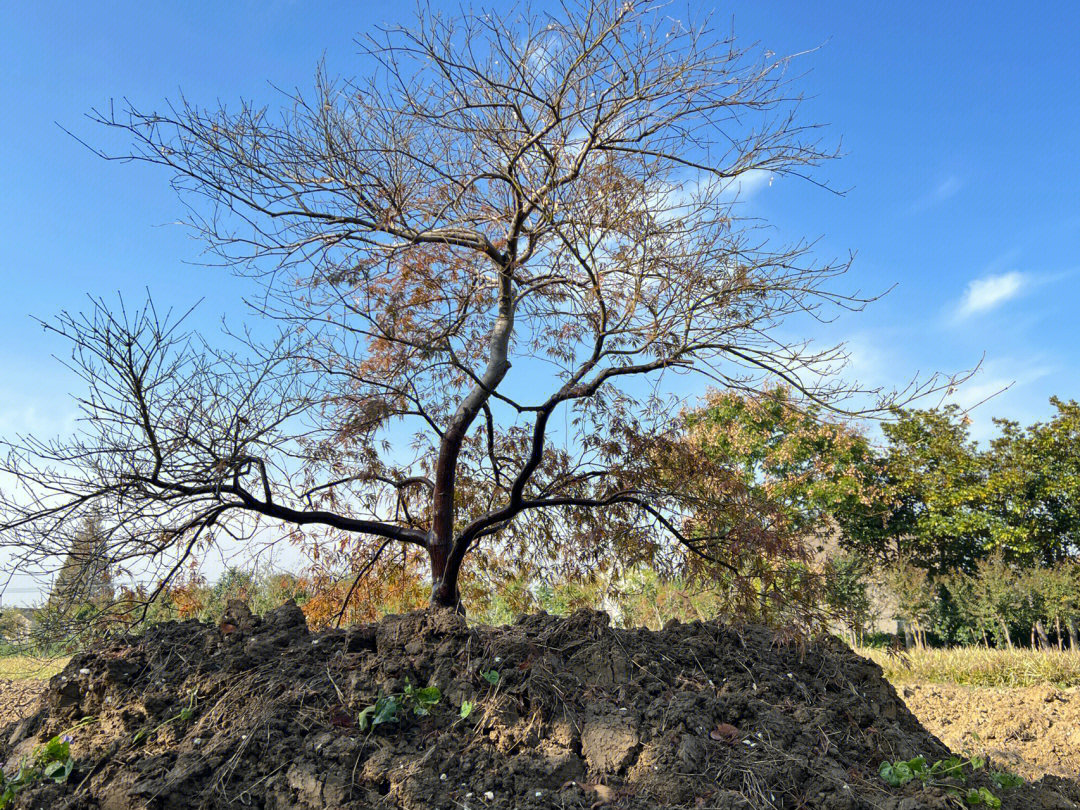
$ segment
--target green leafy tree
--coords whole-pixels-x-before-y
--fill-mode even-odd
[[[1080,548],[1080,406],[1075,402],[1051,398],[1056,413],[1051,420],[1023,428],[1009,420],[995,420],[1002,434],[992,442],[988,460],[986,504],[993,517],[990,523],[990,547],[1002,549],[1008,558],[1027,565],[1037,564],[1050,565],[1077,553]]]
[[[991,519],[985,508],[985,484],[987,475],[985,461],[969,437],[966,418],[955,405],[941,409],[900,411],[895,422],[882,424],[887,444],[876,469],[875,506],[869,511],[877,519],[862,523],[861,531],[848,533],[854,546],[890,559],[900,559],[938,575],[959,569],[968,570],[985,555],[989,544]]]
[[[1036,595],[1041,608],[1040,618],[1045,620],[1048,626],[1053,628],[1058,648],[1063,650],[1066,631],[1070,637],[1070,648],[1076,649],[1075,619],[1080,613],[1080,563],[1071,559],[1062,561],[1053,566],[1031,569],[1027,576],[1027,588]]]
[[[108,553],[107,538],[100,515],[91,514],[86,517],[70,536],[68,552],[50,591],[49,604],[67,606],[106,601],[112,597],[113,591],[111,565]]]
[[[825,601],[851,635],[852,644],[858,645],[874,617],[874,605],[870,595],[869,584],[871,573],[871,564],[866,558],[854,553],[846,553],[837,556],[828,561],[825,570]]]
[[[709,393],[702,407],[687,414],[687,427],[709,460],[733,470],[752,497],[777,507],[794,532],[817,532],[828,528],[834,515],[861,511],[867,502],[865,465],[873,459],[870,443],[856,428],[818,406],[798,400],[787,387],[773,386],[753,394],[731,391]]]
[[[926,634],[933,622],[936,594],[934,586],[926,570],[902,559],[885,568],[884,577],[886,586],[897,598],[896,618],[901,621],[905,633],[919,647],[926,646]]]
[[[1017,570],[1005,561],[1001,553],[997,553],[993,557],[979,562],[975,573],[978,610],[984,624],[992,629],[999,645],[1003,642],[1005,646],[1013,647],[1013,639],[1012,628],[1021,620],[1025,601],[1017,582]]]

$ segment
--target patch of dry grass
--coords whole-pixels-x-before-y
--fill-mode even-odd
[[[41,680],[48,679],[63,669],[69,659],[65,657],[55,658],[42,658],[25,655],[12,655],[0,657],[0,680]]]
[[[898,683],[917,681],[976,686],[1005,687],[1022,687],[1047,684],[1062,688],[1080,685],[1080,652],[1071,651],[1016,649],[989,649],[978,647],[966,648],[910,650],[897,653],[880,649],[860,648],[856,652],[880,664],[889,682]]]

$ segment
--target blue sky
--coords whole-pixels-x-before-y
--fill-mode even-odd
[[[1080,397],[1076,320],[1080,291],[1080,63],[1075,50],[1080,3],[983,3],[759,2],[716,5],[717,22],[780,54],[817,49],[795,63],[808,74],[799,82],[809,96],[803,119],[829,124],[824,137],[841,142],[845,157],[823,168],[818,178],[849,192],[840,198],[793,179],[760,185],[746,208],[775,226],[778,238],[814,238],[823,257],[857,252],[850,281],[867,292],[898,286],[885,300],[836,324],[829,333],[850,341],[853,373],[877,384],[900,383],[916,371],[961,370],[985,357],[982,373],[960,391],[959,400],[968,405],[1013,382],[1012,388],[976,412],[975,434],[990,435],[990,414],[1030,421],[1049,415],[1048,396]],[[308,88],[320,57],[334,74],[360,71],[353,37],[372,23],[407,20],[409,13],[391,4],[325,2],[39,3],[4,4],[0,136],[0,271],[4,291],[0,302],[0,433],[62,431],[74,412],[66,395],[73,382],[50,355],[59,349],[30,318],[82,307],[88,293],[139,300],[147,286],[159,303],[183,308],[205,295],[199,322],[211,329],[217,317],[235,312],[243,283],[197,265],[199,247],[174,222],[184,214],[163,173],[147,166],[103,163],[62,131],[57,123],[106,148],[111,136],[86,122],[84,112],[124,97],[147,109],[180,92],[198,103],[233,102],[242,96],[273,103],[271,84]]]

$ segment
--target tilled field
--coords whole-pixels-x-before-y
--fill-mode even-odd
[[[1080,779],[1080,691],[1075,689],[1060,690],[1048,685],[1020,688],[969,687],[944,684],[907,684],[897,688],[905,702],[924,726],[954,750],[986,754],[1030,780],[1049,773],[1071,779]]]
[[[46,688],[48,682],[44,680],[0,680],[0,728],[22,717],[31,713],[38,698]]]

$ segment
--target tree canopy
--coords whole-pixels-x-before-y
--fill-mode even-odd
[[[745,495],[747,484],[723,465],[702,465],[706,487],[656,472],[683,451],[662,382],[672,374],[693,373],[725,389],[750,391],[767,379],[780,380],[807,400],[829,404],[853,389],[834,375],[843,348],[788,340],[782,326],[794,317],[826,318],[865,303],[838,283],[849,262],[822,263],[804,243],[778,244],[740,212],[737,189],[753,173],[801,177],[834,152],[819,144],[817,127],[800,121],[787,58],[738,47],[734,40],[645,4],[580,1],[547,15],[519,8],[446,17],[423,11],[412,28],[376,29],[361,41],[370,73],[347,81],[320,73],[312,94],[290,94],[281,109],[169,103],[161,113],[129,108],[94,115],[126,136],[132,150],[104,156],[166,168],[191,213],[190,224],[220,262],[256,281],[254,316],[264,325],[217,349],[150,305],[130,311],[98,300],[89,314],[64,313],[49,326],[72,343],[71,365],[85,380],[82,429],[74,438],[10,440],[5,468],[24,485],[22,494],[4,493],[0,532],[22,567],[42,566],[57,555],[52,531],[94,509],[103,515],[112,564],[163,563],[162,582],[219,535],[243,539],[266,521],[362,549],[359,578],[390,545],[405,544],[428,556],[434,605],[460,607],[458,576],[467,553],[486,545],[538,560],[561,558],[585,566],[612,553],[665,565],[723,565],[732,547],[768,546],[769,526]],[[262,340],[267,319],[281,326],[277,340]]]

